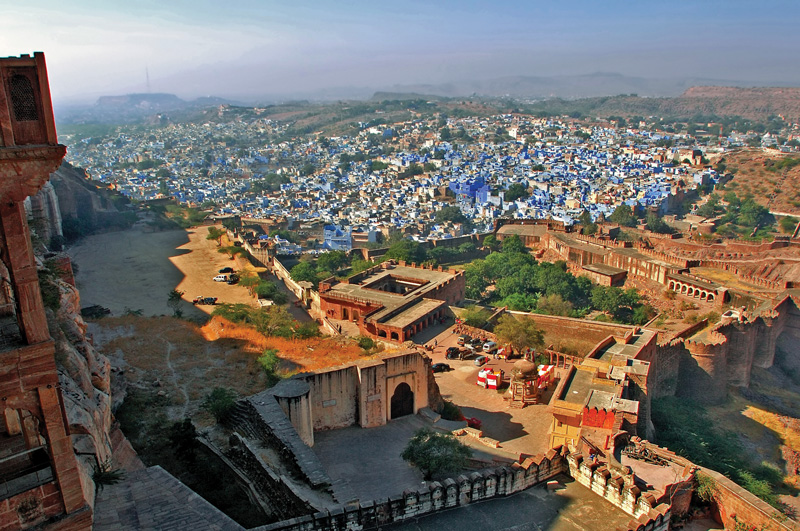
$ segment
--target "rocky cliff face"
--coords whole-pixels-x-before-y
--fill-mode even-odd
[[[55,344],[55,354],[60,384],[68,425],[80,470],[85,498],[93,505],[95,496],[95,485],[92,477],[96,466],[108,463],[115,468],[135,469],[142,466],[131,447],[114,423],[112,412],[111,376],[112,369],[108,359],[95,350],[80,311],[80,295],[74,284],[70,268],[66,267],[56,279],[48,277],[41,280],[56,288],[59,295],[59,304],[47,309],[48,327]],[[85,178],[85,173],[65,163],[52,177],[51,182],[28,204],[32,230],[42,244],[55,240],[57,247],[62,243],[55,238],[62,234],[62,223],[81,223],[89,227],[103,222],[104,215],[119,215],[112,201]],[[67,257],[55,257],[43,245],[37,245],[37,253],[47,254],[50,262],[68,261]]]
[[[127,227],[136,220],[135,213],[124,210],[127,200],[121,196],[115,195],[102,185],[90,180],[84,170],[64,162],[58,170],[51,175],[50,183],[57,201],[61,227],[61,232],[55,230],[54,234],[62,234],[67,241],[102,230],[113,230]],[[48,194],[45,187],[39,195]],[[52,220],[52,214],[42,213],[47,216]],[[35,201],[47,201],[43,198]]]
[[[107,358],[97,352],[86,334],[86,325],[80,315],[80,300],[78,290],[64,281],[57,281],[61,292],[61,306],[57,312],[48,311],[48,325],[56,347],[56,360],[67,419],[83,480],[84,493],[90,501],[94,499],[94,483],[91,478],[93,470],[98,464],[111,461],[113,448],[112,439],[113,426],[112,403],[110,388],[111,367]]]
[[[48,244],[58,241],[59,238],[63,238],[62,221],[56,193],[52,183],[47,182],[36,196],[29,197],[25,203],[26,210],[32,219],[38,220],[34,229],[43,242]]]

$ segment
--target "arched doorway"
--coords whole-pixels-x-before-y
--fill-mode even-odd
[[[395,419],[406,415],[414,414],[414,394],[410,387],[407,383],[403,382],[397,386],[391,399],[391,419]]]

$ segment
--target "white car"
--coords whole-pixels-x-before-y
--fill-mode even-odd
[[[222,274],[221,274],[214,277],[213,280],[217,282],[227,282],[228,280],[228,275]]]

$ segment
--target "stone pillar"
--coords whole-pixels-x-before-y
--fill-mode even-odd
[[[83,507],[87,503],[84,499],[80,476],[70,437],[65,427],[66,423],[63,414],[60,395],[55,387],[38,387],[39,396],[55,475],[59,485],[66,512],[71,513]]]
[[[0,226],[7,247],[3,250],[7,257],[5,261],[9,271],[15,296],[17,319],[24,341],[29,345],[49,340],[49,333],[39,286],[37,272],[23,203],[2,201],[0,205]]]

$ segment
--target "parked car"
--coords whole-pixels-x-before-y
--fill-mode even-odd
[[[474,338],[468,343],[471,345],[477,347],[479,347],[486,341],[482,338]]]
[[[231,267],[225,267],[221,269],[220,268],[219,273],[223,274],[227,274],[234,273],[234,269]]]
[[[487,363],[488,361],[488,357],[483,355],[481,355],[474,359],[474,364],[479,367]]]
[[[444,363],[437,363],[432,365],[432,368],[434,373],[445,372],[452,370],[452,369],[448,364]]]
[[[192,301],[193,304],[202,305],[214,305],[218,299],[215,297],[209,297],[197,296]]]
[[[496,351],[497,349],[497,344],[493,341],[487,341],[483,346],[483,351],[490,354]]]
[[[445,354],[446,359],[460,359],[460,349],[457,347],[449,347],[446,351],[446,356]]]
[[[217,282],[227,282],[228,280],[228,275],[224,274],[221,274],[214,277],[213,280]]]

